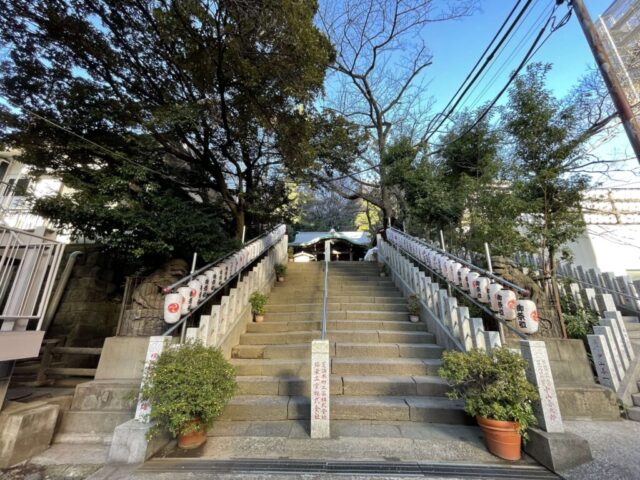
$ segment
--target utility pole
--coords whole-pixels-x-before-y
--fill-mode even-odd
[[[608,54],[585,6],[583,0],[571,0],[576,15],[591,49],[612,99],[624,126],[625,130],[638,160],[640,163],[640,123],[638,119],[634,114],[624,91],[614,71]]]

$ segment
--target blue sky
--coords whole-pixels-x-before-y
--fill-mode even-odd
[[[426,75],[430,91],[436,99],[435,111],[443,108],[454,93],[513,7],[515,0],[482,0],[481,11],[461,20],[430,25],[423,35],[433,54],[433,64]],[[553,68],[549,75],[549,85],[559,97],[566,95],[588,68],[595,67],[595,62],[581,28],[574,14],[567,25],[554,33],[532,60],[553,63]],[[493,98],[505,83],[509,74],[517,65],[540,28],[537,20],[547,16],[555,0],[535,0],[520,30],[516,33],[515,38],[502,57],[498,57],[494,67],[464,105],[471,106],[477,100],[476,106]],[[594,150],[603,158],[627,158],[633,154],[625,134],[622,130],[615,138]],[[614,179],[594,177],[596,181],[604,181],[606,185],[615,186],[626,185],[640,187],[640,177],[631,177],[628,171],[614,175]],[[584,0],[594,22],[613,0]],[[522,40],[521,51],[505,64],[510,52]],[[631,170],[639,166],[636,160],[624,163],[624,168]],[[558,11],[561,17],[566,11],[566,6],[561,6]]]

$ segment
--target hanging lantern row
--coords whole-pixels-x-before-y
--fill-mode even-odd
[[[195,308],[211,294],[248,265],[265,251],[275,244],[286,232],[286,225],[280,225],[268,234],[247,244],[235,253],[214,266],[211,266],[201,274],[191,279],[188,283],[177,288],[173,291],[165,294],[164,303],[164,319],[166,323],[173,324],[178,322],[180,318]]]
[[[524,333],[533,334],[539,330],[539,323],[537,309],[535,303],[528,299],[518,299],[515,292],[506,288],[495,280],[485,276],[479,271],[475,271],[447,255],[429,247],[407,235],[402,234],[395,230],[387,229],[386,235],[389,242],[412,255],[433,270],[439,273],[449,282],[468,292],[472,297],[485,304],[498,316],[509,321],[515,321],[517,328]]]

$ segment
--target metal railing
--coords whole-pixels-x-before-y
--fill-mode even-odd
[[[422,240],[411,236],[399,230],[392,227],[389,227],[388,229],[408,239],[415,243],[418,243],[450,259],[460,263],[471,270],[479,273],[510,289],[516,291],[525,297],[529,296],[530,292],[526,289],[506,280],[490,271],[477,266],[470,262]],[[488,262],[490,262],[490,258],[488,258]]]
[[[8,227],[0,226],[0,309],[0,331],[11,331],[40,330],[42,326],[47,307],[62,255],[64,245],[60,242],[51,239]]]
[[[170,335],[180,327],[183,327],[181,336],[184,340],[188,320],[205,305],[209,304],[211,300],[233,281],[241,276],[243,272],[282,238],[286,233],[286,227],[283,223],[273,229],[262,234],[249,241],[239,250],[232,252],[219,258],[162,289],[164,295],[177,291],[181,287],[193,288],[189,284],[200,277],[202,281],[200,286],[202,295],[196,294],[191,289],[191,297],[185,300],[190,302],[188,312],[180,316],[182,317],[161,335],[166,336]],[[191,303],[195,297],[195,304]]]
[[[325,266],[324,271],[324,277],[323,300],[322,320],[321,331],[321,338],[323,341],[326,337],[327,309],[328,291],[328,274],[330,258],[330,247],[331,243],[328,239],[325,243],[325,257],[324,262]]]

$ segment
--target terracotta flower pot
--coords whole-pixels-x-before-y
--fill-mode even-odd
[[[409,315],[409,318],[410,322],[415,323],[419,322],[420,318],[419,319],[419,315]]]
[[[186,449],[193,449],[197,448],[205,443],[207,439],[205,427],[198,431],[194,427],[200,423],[200,419],[193,419],[188,425],[185,429],[185,433],[181,433],[178,437],[178,444],[179,448]]]
[[[488,450],[493,454],[503,459],[515,461],[521,459],[521,436],[519,432],[519,425],[517,422],[501,421],[476,416],[476,420],[483,431]]]
[[[255,322],[263,322],[264,319],[264,315],[255,314]]]

